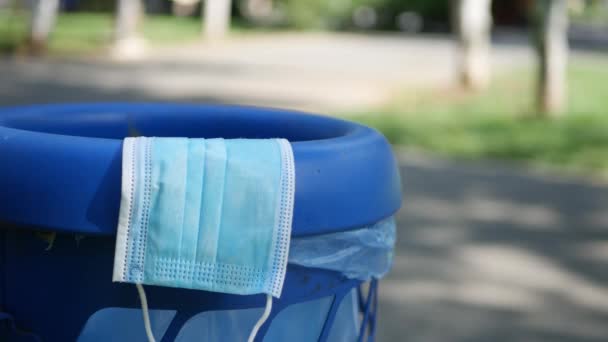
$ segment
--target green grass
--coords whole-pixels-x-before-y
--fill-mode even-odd
[[[49,52],[59,54],[78,54],[99,51],[111,40],[112,34],[112,24],[113,20],[111,16],[96,14],[88,14],[63,14],[59,16],[49,42]]]
[[[193,41],[201,38],[201,20],[197,18],[183,18],[171,16],[148,16],[143,23],[143,33],[146,38],[153,43],[165,44],[180,43],[186,41]]]
[[[535,164],[558,166],[562,168],[608,175],[608,96],[606,85],[608,81],[608,61],[581,60],[573,62],[569,70],[569,104],[567,112],[557,119],[542,119],[532,110],[534,106],[532,70],[525,70],[497,80],[488,90],[478,94],[469,94],[452,91],[430,91],[406,94],[387,106],[360,113],[351,114],[354,119],[375,127],[385,134],[391,143],[462,159],[491,159],[512,160]]]
[[[23,15],[14,13],[8,10],[0,10],[0,53],[7,52],[11,52],[21,43],[24,38],[24,32],[26,32],[26,23],[23,19]]]
[[[49,53],[53,55],[82,54],[92,54],[104,49],[111,43],[113,31],[113,16],[108,13],[63,13],[59,16],[49,42]],[[166,16],[147,16],[142,22],[142,33],[149,43],[153,45],[181,43],[200,39],[201,22],[199,18]],[[19,49],[25,40],[27,33],[27,25],[28,19],[25,13],[4,10],[0,12],[0,52],[13,52]]]

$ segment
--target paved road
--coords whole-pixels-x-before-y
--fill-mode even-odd
[[[608,337],[608,204],[608,187],[593,185],[580,179],[564,179],[506,166],[482,164],[475,165],[412,157],[402,153],[401,162],[405,203],[398,217],[399,232],[394,270],[381,285],[379,335],[380,342],[397,341],[606,341]]]
[[[193,45],[150,50],[148,56],[135,63],[114,63],[102,58],[73,61],[0,60],[0,105],[68,101],[151,100],[230,102],[293,108],[324,112],[346,111],[383,103],[397,92],[408,86],[427,87],[445,86],[452,82],[454,57],[452,43],[447,36],[406,37],[397,35],[384,36],[341,34],[286,34],[240,35],[228,41],[212,45]],[[494,49],[494,63],[498,71],[530,62],[530,52],[527,47],[515,44],[501,44]]]

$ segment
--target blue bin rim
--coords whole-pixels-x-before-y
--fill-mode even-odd
[[[135,129],[139,135],[152,136],[223,137],[265,138],[284,137],[291,141],[296,165],[296,191],[292,235],[299,236],[341,231],[371,224],[394,214],[401,206],[401,188],[398,167],[388,142],[377,130],[349,121],[286,110],[242,106],[158,103],[84,103],[22,106],[0,109],[0,221],[19,227],[32,227],[62,232],[115,235],[120,197],[122,139]]]

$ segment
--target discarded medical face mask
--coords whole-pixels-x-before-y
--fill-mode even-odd
[[[285,139],[203,139],[138,137],[124,139],[122,193],[116,244],[113,281],[205,290],[236,294],[266,293],[276,297],[280,296],[285,274],[290,240],[295,184],[293,155],[290,144]]]

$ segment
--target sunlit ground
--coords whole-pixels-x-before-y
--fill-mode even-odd
[[[574,60],[569,70],[569,104],[560,118],[549,120],[541,118],[535,109],[534,94],[534,72],[528,68],[500,76],[489,90],[476,94],[468,93],[451,89],[409,92],[405,91],[391,103],[361,114],[354,114],[354,118],[378,128],[393,143],[456,158],[471,159],[515,160],[537,165],[550,165],[565,169],[608,175],[608,97],[605,90],[608,83],[608,58],[583,58]]]
[[[548,176],[485,162],[451,162],[399,152],[402,168],[404,205],[398,216],[398,240],[394,268],[380,286],[380,310],[378,332],[381,341],[605,341],[608,331],[608,217],[605,209],[608,205],[608,187],[593,186],[581,180]]]

